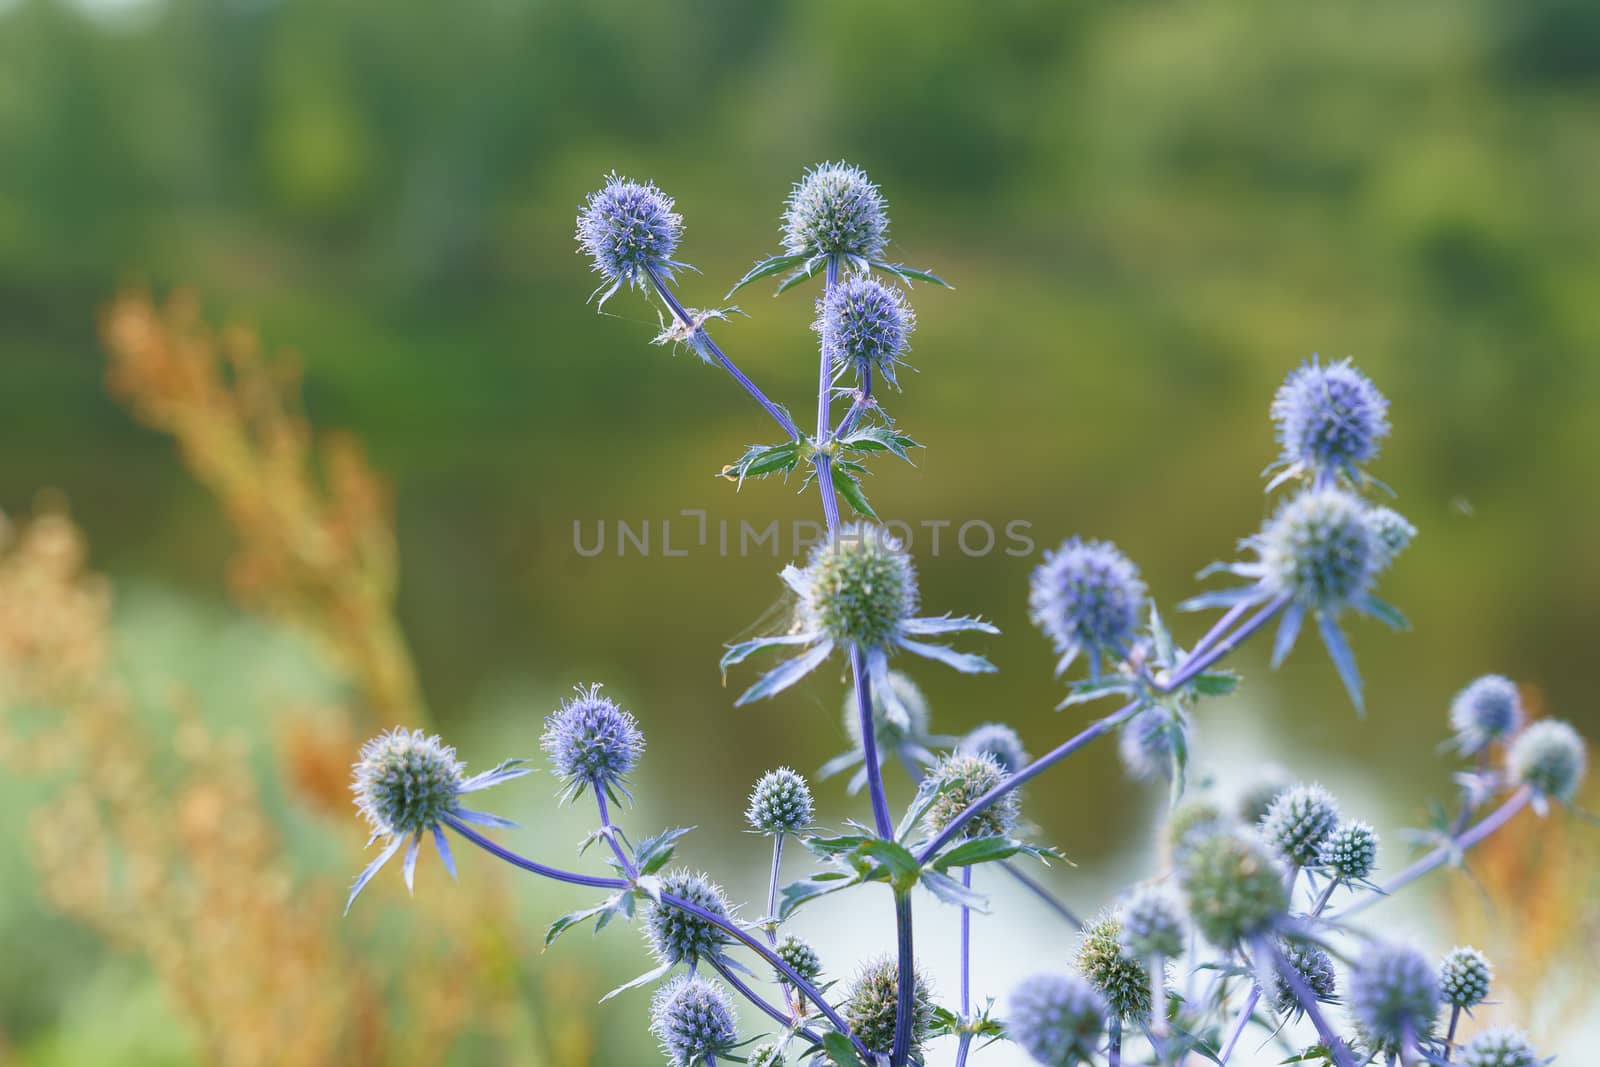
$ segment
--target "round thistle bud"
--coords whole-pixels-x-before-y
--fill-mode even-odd
[[[855,1035],[871,1053],[886,1054],[892,1050],[897,1017],[898,967],[894,960],[885,957],[867,963],[851,984],[839,1011]],[[912,1013],[910,1051],[919,1052],[933,1024],[934,1006],[924,978],[919,974],[915,977]]]
[[[1366,1038],[1378,1049],[1397,1050],[1428,1038],[1432,1033],[1439,1006],[1439,992],[1436,972],[1425,956],[1411,948],[1389,944],[1379,944],[1366,951],[1356,962],[1349,974],[1349,1001],[1351,1013]]]
[[[883,647],[897,639],[902,622],[914,614],[918,603],[916,573],[910,557],[888,530],[865,522],[845,527],[837,538],[815,546],[799,583],[804,591],[797,607],[797,624],[802,632],[819,633],[844,646]]]
[[[880,750],[892,749],[904,741],[921,739],[929,734],[931,720],[928,702],[918,686],[902,671],[889,671],[890,700],[874,686],[872,696],[875,739]],[[855,691],[852,686],[846,693],[842,709],[842,723],[855,749],[862,749],[860,713]]]
[[[821,973],[821,962],[815,950],[805,941],[793,934],[783,936],[774,950],[776,955],[805,980],[812,983]],[[780,982],[786,980],[780,974]]]
[[[395,838],[419,835],[434,829],[455,806],[463,785],[463,764],[456,759],[455,750],[437,737],[397,727],[364,743],[354,770],[352,789],[357,807],[375,832]]]
[[[1076,967],[1103,998],[1115,1017],[1132,1020],[1146,1020],[1151,1011],[1151,976],[1145,965],[1123,946],[1121,924],[1114,914],[1102,914],[1085,927],[1076,958]]]
[[[1052,642],[1061,658],[1057,670],[1064,671],[1081,652],[1091,655],[1091,673],[1098,674],[1101,655],[1124,656],[1132,642],[1147,591],[1136,566],[1111,543],[1104,541],[1084,541],[1075,537],[1066,541],[1033,570],[1030,591],[1030,618]]]
[[[976,727],[959,742],[958,751],[968,754],[987,755],[992,756],[1006,774],[1012,774],[1024,768],[1030,761],[1017,732],[1009,726],[998,723],[988,723]]]
[[[779,1045],[770,1043],[757,1047],[751,1054],[748,1061],[749,1067],[785,1067],[786,1060]]]
[[[1337,995],[1337,976],[1332,959],[1325,950],[1314,944],[1283,941],[1278,944],[1285,960],[1296,971],[1319,1002],[1331,1002]],[[1293,986],[1279,973],[1275,978],[1273,1004],[1279,1015],[1298,1018],[1302,1010]]]
[[[1365,506],[1354,494],[1335,488],[1307,490],[1290,499],[1267,524],[1257,539],[1264,585],[1275,594],[1289,595],[1304,608],[1332,612],[1366,593],[1375,578],[1381,551],[1367,521]]]
[[[581,795],[585,787],[611,794],[619,792],[627,796],[627,777],[636,767],[644,748],[644,740],[633,716],[599,693],[600,684],[595,684],[586,689],[578,688],[576,697],[566,701],[546,719],[541,744],[555,772],[564,782],[563,799],[571,800]]]
[[[1150,707],[1138,713],[1124,725],[1119,735],[1118,753],[1129,776],[1138,781],[1149,781],[1170,776],[1173,770],[1173,756],[1177,739],[1184,730],[1183,724],[1168,709],[1161,707]]]
[[[849,164],[829,162],[809,169],[788,197],[783,218],[785,251],[790,254],[811,257],[834,254],[869,261],[881,259],[885,248],[888,222],[882,194],[862,170]]]
[[[867,276],[854,276],[830,289],[819,303],[819,314],[812,327],[820,334],[823,349],[836,371],[853,370],[862,381],[875,372],[884,381],[894,385],[896,368],[908,347],[908,338],[915,324],[914,313],[901,290],[883,284]]]
[[[1440,966],[1438,980],[1439,988],[1445,1003],[1457,1008],[1469,1009],[1483,1002],[1487,997],[1493,975],[1491,964],[1482,953],[1472,947],[1457,947],[1445,956]]]
[[[1185,946],[1185,921],[1180,904],[1173,894],[1164,888],[1152,885],[1143,885],[1134,889],[1122,903],[1119,913],[1122,945],[1136,958],[1142,960],[1179,957]]]
[[[1273,763],[1241,793],[1236,803],[1238,818],[1243,824],[1251,826],[1259,824],[1276,798],[1293,784],[1286,772]]]
[[[746,818],[752,828],[764,834],[797,834],[811,825],[814,813],[813,797],[806,781],[801,775],[787,767],[767,772],[759,779],[749,799]]]
[[[1586,756],[1583,739],[1569,723],[1553,720],[1544,720],[1530,725],[1515,738],[1507,755],[1507,766],[1514,781],[1530,786],[1542,796],[1569,802],[1575,797],[1586,769]]]
[[[675,1067],[688,1067],[707,1058],[726,1054],[737,1046],[737,1032],[733,1002],[725,989],[701,977],[684,975],[669,981],[656,992],[651,1009],[651,1030],[661,1043],[662,1051]]]
[[[958,752],[944,756],[929,773],[929,777],[941,786],[950,786],[933,801],[925,816],[925,825],[932,834],[940,833],[971,804],[1005,779],[1005,774],[996,760],[990,755],[963,754]],[[1013,790],[985,808],[962,827],[962,838],[1011,835],[1019,814],[1018,792]]]
[[[1479,1034],[1460,1050],[1459,1061],[1460,1067],[1542,1067],[1550,1061],[1541,1059],[1527,1038],[1519,1032],[1505,1028],[1495,1028]]]
[[[1388,568],[1398,556],[1408,548],[1417,533],[1415,526],[1394,509],[1384,506],[1373,506],[1368,510],[1368,522],[1380,551],[1377,567],[1380,571]]]
[[[669,270],[676,265],[672,260],[682,233],[682,217],[673,211],[673,200],[652,183],[639,184],[612,173],[600,191],[590,194],[577,220],[577,239],[581,250],[593,258],[593,269],[613,284],[612,292],[623,284],[644,286],[649,268]]]
[[[1449,713],[1450,723],[1455,735],[1458,749],[1465,755],[1476,755],[1492,743],[1510,737],[1522,727],[1524,715],[1520,694],[1514,682],[1500,675],[1486,675],[1471,682],[1452,699]]]
[[[1378,835],[1372,826],[1363,822],[1347,822],[1342,824],[1322,842],[1317,863],[1334,877],[1345,882],[1365,880],[1375,868],[1378,848]]]
[[[1191,838],[1220,831],[1226,827],[1227,822],[1220,808],[1209,799],[1197,798],[1183,801],[1171,810],[1162,828],[1161,843],[1168,860],[1178,862],[1186,851]]]
[[[654,953],[663,963],[694,962],[702,958],[720,955],[722,947],[728,943],[727,934],[706,919],[669,904],[649,905],[643,924],[647,939]],[[729,916],[728,902],[722,891],[704,875],[678,868],[661,875],[661,892],[683,899],[721,917]]]
[[[1074,1067],[1091,1062],[1097,1051],[1107,1009],[1103,999],[1087,981],[1076,976],[1041,974],[1028,977],[1012,991],[1007,1019],[1007,1035],[1036,1062],[1047,1067]]]
[[[1261,833],[1286,861],[1299,866],[1309,866],[1318,862],[1322,845],[1339,826],[1340,813],[1337,801],[1326,789],[1317,784],[1294,786],[1280,794],[1272,803],[1261,823]]]
[[[1184,842],[1177,873],[1191,919],[1198,930],[1214,944],[1225,947],[1256,937],[1271,928],[1287,909],[1289,903],[1282,871],[1269,848],[1260,838],[1247,832],[1216,829],[1206,832],[1195,831]]]
[[[1357,476],[1357,466],[1376,457],[1381,439],[1388,434],[1387,400],[1349,360],[1322,365],[1314,359],[1291,372],[1276,394],[1271,409],[1284,462],[1293,471],[1305,470],[1317,475]]]

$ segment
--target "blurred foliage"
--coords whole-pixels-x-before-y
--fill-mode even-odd
[[[377,720],[426,714],[497,756],[532,753],[541,716],[570,685],[602,677],[650,731],[642,796],[717,743],[723,774],[672,792],[672,819],[730,841],[746,784],[779,761],[812,769],[844,745],[831,677],[773,707],[732,714],[715,653],[773,603],[779,558],[578,558],[572,522],[667,520],[692,506],[734,523],[815,518],[815,504],[768,482],[734,490],[711,476],[765,427],[725,378],[644,344],[657,325],[651,308],[621,297],[597,320],[569,233],[576,203],[611,167],[660,182],[687,217],[688,303],[707,305],[777,241],[775,218],[787,187],[810,162],[843,156],[866,167],[889,195],[898,258],[932,267],[958,288],[917,291],[916,366],[888,407],[927,453],[870,486],[886,518],[1028,520],[1041,548],[1074,531],[1118,540],[1169,604],[1263,512],[1256,473],[1273,455],[1264,409],[1283,372],[1313,351],[1356,358],[1393,400],[1396,432],[1377,468],[1421,533],[1387,588],[1417,632],[1355,642],[1372,695],[1369,723],[1352,721],[1321,658],[1304,654],[1270,676],[1257,649],[1240,660],[1265,746],[1294,773],[1318,774],[1334,751],[1378,787],[1360,815],[1411,823],[1422,797],[1449,791],[1449,761],[1428,759],[1453,689],[1487,669],[1524,679],[1555,713],[1600,734],[1585,664],[1600,623],[1600,497],[1592,491],[1600,414],[1600,201],[1589,195],[1600,160],[1600,17],[1586,0],[1360,2],[1321,8],[1250,1],[743,4],[691,2],[381,4],[372,0],[0,0],[0,509],[26,515],[40,486],[62,487],[118,588],[160,590],[112,628],[144,643],[165,718],[140,744],[171,749],[172,683],[206,666],[187,644],[212,635],[220,579],[316,649],[283,658],[322,680],[297,740],[265,670],[247,736],[273,825],[283,825],[275,781],[333,780],[338,749]],[[307,458],[299,411],[207,405],[217,387],[253,380],[252,354],[194,379],[179,356],[199,311],[174,304],[170,350],[114,342],[110,381],[148,426],[176,435],[217,508],[104,392],[95,316],[124,282],[198,285],[211,309],[304,344],[305,404],[320,425],[349,427],[392,480],[395,538],[409,564],[395,587],[388,499],[356,450],[334,443],[301,485],[280,478]],[[1050,650],[1025,623],[1026,558],[965,556],[917,545],[927,601],[996,619],[994,679],[926,678],[941,733],[1010,718],[1036,751],[1071,725],[1051,713]],[[0,1030],[44,1063],[53,1023],[95,1016],[133,981],[68,926],[48,925],[15,856],[2,856],[5,947],[25,928],[49,931],[35,981],[0,998]],[[1030,812],[1050,837],[1086,863],[1124,845],[1150,806],[1107,755],[1030,787]],[[805,295],[771,302],[754,288],[718,339],[772,395],[804,411],[815,360]],[[342,812],[319,834],[271,846],[299,876],[347,877],[355,827]],[[582,976],[548,979],[577,955],[517,972],[541,984],[536,1003],[582,1021]],[[206,469],[237,447],[259,448],[257,469]],[[196,711],[208,723],[246,691],[224,685]],[[158,1031],[148,1062],[186,1055]],[[583,1032],[553,1061],[583,1063]],[[582,836],[570,821],[551,821],[552,840]],[[181,426],[162,402],[191,404]]]

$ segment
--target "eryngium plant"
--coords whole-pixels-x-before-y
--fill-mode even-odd
[[[1193,597],[1180,607],[1223,612],[1187,649],[1176,642],[1134,562],[1109,541],[1070,535],[1036,565],[1027,594],[1031,618],[1054,649],[1071,708],[1115,696],[1121,705],[1032,758],[1015,728],[990,721],[963,737],[934,734],[927,699],[905,668],[935,662],[972,674],[995,670],[983,655],[943,643],[949,634],[991,639],[999,631],[977,616],[927,612],[909,551],[880,522],[861,485],[871,465],[907,458],[918,446],[882,405],[880,386],[897,385],[914,319],[907,286],[942,280],[887,259],[888,207],[881,190],[856,166],[827,162],[805,173],[783,206],[782,252],[758,262],[733,288],[781,275],[778,292],[818,281],[816,427],[809,432],[736,366],[707,330],[731,309],[689,310],[675,292],[684,221],[657,186],[612,175],[581,207],[577,241],[601,278],[599,301],[633,287],[658,304],[665,324],[656,342],[685,347],[727,372],[779,428],[776,442],[754,444],[720,472],[735,484],[801,471],[820,499],[828,537],[779,576],[794,598],[788,626],[724,650],[724,672],[761,653],[783,652],[736,702],[776,698],[836,655],[850,666],[844,709],[853,749],[823,767],[822,777],[853,768],[847,792],[867,791],[871,819],[836,832],[817,825],[810,783],[787,766],[769,771],[752,790],[744,822],[771,845],[767,900],[742,914],[711,875],[670,867],[682,828],[629,837],[612,819],[646,750],[636,719],[591,685],[548,714],[542,742],[564,804],[593,797],[597,824],[579,851],[601,842],[609,871],[575,871],[527,857],[485,836],[479,828],[513,825],[462,806],[467,794],[527,773],[517,760],[472,778],[440,739],[396,730],[371,741],[356,766],[357,803],[384,849],[355,882],[351,900],[402,847],[407,886],[421,842],[430,837],[451,871],[450,834],[526,872],[598,891],[598,902],[552,923],[546,946],[576,926],[637,922],[658,965],[607,996],[655,985],[654,1001],[623,1008],[650,1026],[668,1063],[903,1067],[945,1048],[960,1067],[1003,1038],[1046,1066],[1229,1063],[1253,1024],[1282,1046],[1273,1060],[1338,1067],[1390,1064],[1530,1065],[1542,1062],[1526,1037],[1505,1030],[1458,1042],[1458,1022],[1487,996],[1492,967],[1476,950],[1458,949],[1438,963],[1354,921],[1367,907],[1464,854],[1526,807],[1572,806],[1587,764],[1583,739],[1565,722],[1527,723],[1514,683],[1489,674],[1463,689],[1447,707],[1455,751],[1466,760],[1459,811],[1432,834],[1431,849],[1397,875],[1378,882],[1379,836],[1321,786],[1273,778],[1242,783],[1238,806],[1186,794],[1191,718],[1238,683],[1220,662],[1255,634],[1273,631],[1272,663],[1287,657],[1305,625],[1315,625],[1358,711],[1363,691],[1340,621],[1352,612],[1406,625],[1376,590],[1417,533],[1402,513],[1370,496],[1381,485],[1366,470],[1390,429],[1388,400],[1353,363],[1312,360],[1292,370],[1269,407],[1280,449],[1267,491],[1284,491],[1262,529],[1241,542],[1256,558],[1220,567],[1246,584]],[[1160,834],[1162,867],[1112,898],[1086,926],[1024,867],[1058,858],[1024,820],[1019,786],[1113,733],[1132,778],[1163,783],[1174,806]],[[975,1000],[970,969],[971,927],[988,900],[973,884],[993,872],[1017,880],[1081,932],[1076,958],[1032,960],[1001,1002]],[[893,956],[826,960],[789,926],[812,900],[878,883],[892,890]],[[932,975],[917,956],[921,939],[949,924],[960,939],[959,973]],[[896,762],[913,778],[916,797],[898,817],[889,807],[883,775]],[[782,877],[787,840],[802,844],[812,867],[794,882]],[[744,999],[763,1023],[741,1032],[733,997]],[[919,888],[941,909],[912,925]]]

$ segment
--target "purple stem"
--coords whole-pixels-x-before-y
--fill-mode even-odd
[[[1292,990],[1297,1001],[1312,1023],[1322,1041],[1331,1051],[1337,1067],[1355,1067],[1347,1047],[1331,1028],[1322,1012],[1316,997],[1299,971],[1283,957],[1282,953],[1274,946],[1272,950],[1276,969]]]
[[[793,440],[801,440],[803,436],[792,419],[784,409],[771,401],[719,348],[704,328],[695,324],[694,319],[672,293],[654,266],[647,266],[646,272],[654,290],[694,340],[691,342],[703,345],[706,352],[728,372],[767,412]]]
[[[610,819],[606,797],[603,788],[597,786],[592,790],[596,799],[603,832],[614,854],[625,871],[630,881],[637,880],[638,872],[633,861],[621,847],[616,839],[613,826]]]
[[[970,958],[971,916],[970,909],[963,904],[961,908],[960,937],[960,989],[961,1007],[960,1016],[963,1027],[970,1021],[971,1002],[970,987]],[[963,1030],[959,1042],[956,1059],[956,1067],[965,1067],[972,1036],[970,1032]],[[972,884],[972,870],[970,866],[962,867],[962,881],[965,888],[970,891]]]
[[[794,1025],[796,1021],[752,989],[721,961],[712,958],[707,961],[726,981],[764,1013],[786,1029]],[[812,1031],[801,1028],[798,1032],[809,1039],[820,1043],[820,1038]]]
[[[1060,917],[1076,928],[1081,929],[1084,924],[1081,918],[1057,898],[1048,888],[1025,873],[1012,860],[1002,860],[999,864],[1007,873],[1045,904]]]
[[[852,404],[845,414],[834,434],[835,437],[848,436],[863,413],[875,403],[873,395],[873,372],[870,364],[862,368],[862,381]]]
[[[898,983],[894,1038],[891,1060],[892,1067],[903,1067],[909,1060],[916,977],[913,944],[912,909],[909,893],[901,894],[895,896],[898,964]]]
[[[1219,1059],[1222,1064],[1226,1064],[1246,1028],[1261,997],[1260,985],[1253,985],[1247,1000],[1235,1020],[1219,1053]]]

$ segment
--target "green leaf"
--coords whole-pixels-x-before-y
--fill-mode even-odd
[[[545,949],[553,944],[562,934],[611,908],[613,901],[610,899],[597,906],[567,914],[554,921],[547,930],[544,941]]]
[[[1240,683],[1239,676],[1230,671],[1219,671],[1217,672],[1204,672],[1197,675],[1187,683],[1196,693],[1205,696],[1225,696],[1235,691]]]
[[[859,853],[878,862],[887,870],[890,882],[897,894],[903,894],[909,891],[916,883],[923,870],[921,865],[909,849],[895,841],[873,838],[858,848]]]
[[[758,263],[749,270],[727,294],[724,299],[730,297],[740,289],[758,280],[778,274],[804,263],[807,257],[804,253],[774,255]]]
[[[1188,756],[1187,739],[1182,723],[1174,721],[1165,727],[1171,746],[1171,759],[1172,767],[1170,801],[1170,806],[1176,808],[1183,795],[1186,785],[1186,771]]]
[[[1171,665],[1175,659],[1175,650],[1172,638],[1153,600],[1151,600],[1149,612],[1149,626],[1155,646],[1157,662],[1164,665]]]
[[[823,1047],[836,1067],[863,1067],[849,1038],[838,1031],[831,1031],[823,1035],[822,1042]]]
[[[652,874],[661,869],[672,857],[676,842],[695,828],[692,827],[667,830],[642,840],[635,851],[635,861],[642,874]]]
[[[915,281],[921,281],[937,285],[946,288],[954,288],[933,273],[912,268],[899,264],[892,264],[873,261],[870,266],[894,275],[908,282]]]
[[[942,780],[932,775],[924,777],[919,785],[917,793],[895,831],[895,840],[904,842],[913,831],[940,796],[955,789],[964,784],[963,780]]]
[[[959,881],[949,875],[930,869],[922,871],[922,884],[941,902],[987,914],[988,910],[988,901],[986,897],[969,889]]]
[[[864,517],[877,520],[878,516],[871,507],[858,481],[853,475],[846,472],[840,472],[841,476],[835,482],[839,495],[845,499],[856,513]]]
[[[941,871],[956,867],[970,866],[1007,859],[1025,850],[1022,842],[1002,836],[987,836],[963,841],[934,859],[931,866]]]
[[[791,883],[782,888],[778,919],[787,919],[800,907],[811,901],[860,883],[861,878],[842,871],[825,871],[811,878]]]
[[[907,436],[895,433],[890,427],[879,425],[873,425],[860,428],[838,442],[842,448],[872,453],[889,452],[910,463],[908,449],[922,447],[918,442]]]
[[[808,261],[798,270],[780,283],[775,294],[781,294],[794,286],[815,276],[820,268],[825,264],[826,257],[818,256]]]
[[[719,476],[740,483],[751,477],[762,477],[781,472],[787,474],[799,463],[804,443],[800,441],[790,441],[775,445],[751,445],[735,463],[724,466]]]

